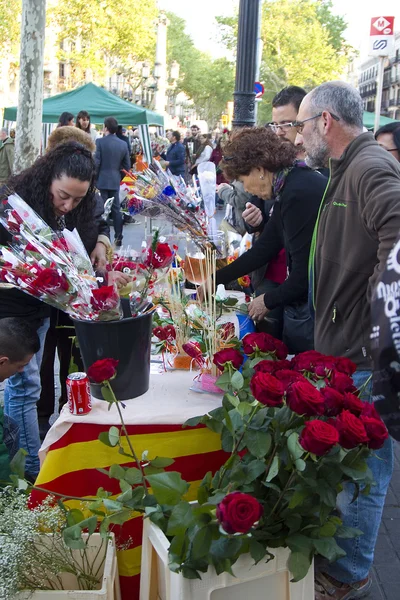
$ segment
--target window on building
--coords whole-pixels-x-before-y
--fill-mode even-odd
[[[65,78],[65,63],[59,63],[59,78]]]

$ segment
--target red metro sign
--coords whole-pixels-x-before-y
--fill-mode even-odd
[[[394,17],[380,16],[371,18],[369,53],[370,56],[390,56],[394,51]]]
[[[380,36],[393,35],[394,27],[394,17],[386,17],[380,16],[382,17],[375,17],[371,19],[371,23],[370,36],[378,35]]]

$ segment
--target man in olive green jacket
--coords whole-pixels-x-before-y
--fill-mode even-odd
[[[0,138],[1,142],[0,149],[0,185],[6,183],[13,171],[14,155],[14,140],[8,134],[7,129],[4,128],[0,130]]]
[[[369,381],[372,369],[369,340],[370,330],[370,307],[371,293],[400,229],[400,165],[389,153],[375,142],[372,134],[363,132],[363,106],[359,92],[347,84],[337,81],[320,85],[307,95],[300,106],[296,128],[306,151],[309,164],[314,167],[329,166],[331,173],[321,206],[313,237],[310,260],[310,290],[315,311],[315,349],[327,354],[348,357],[357,364],[357,370],[353,377],[354,385],[359,389]],[[316,600],[347,600],[365,597],[372,583],[369,573],[372,566],[375,546],[393,466],[393,451],[390,439],[368,462],[376,482],[368,496],[361,495],[352,503],[353,490],[346,486],[338,498],[338,508],[345,525],[359,528],[365,534],[354,540],[339,540],[339,544],[347,555],[316,574]],[[366,400],[373,401],[370,392]]]

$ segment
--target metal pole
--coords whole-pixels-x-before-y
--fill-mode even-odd
[[[257,65],[257,42],[259,26],[260,10],[259,8],[260,0],[240,0],[237,52],[236,75],[234,98],[234,117],[232,123],[233,127],[255,126],[255,96],[254,87]]]
[[[256,66],[255,81],[260,81],[260,71],[262,59],[263,44],[261,27],[262,23],[262,2],[260,2],[259,5],[258,29],[257,38],[257,57]],[[257,125],[258,107],[259,103],[261,99],[255,100],[255,122]]]
[[[384,69],[384,65],[385,57],[381,56],[379,58],[378,70],[377,89],[375,107],[375,114],[374,133],[379,129],[380,123],[380,118],[382,95],[383,83]]]

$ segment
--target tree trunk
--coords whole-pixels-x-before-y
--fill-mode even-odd
[[[18,172],[32,165],[40,153],[41,145],[43,86],[44,44],[45,36],[46,0],[23,0],[21,27],[20,76],[15,148],[14,172]]]

